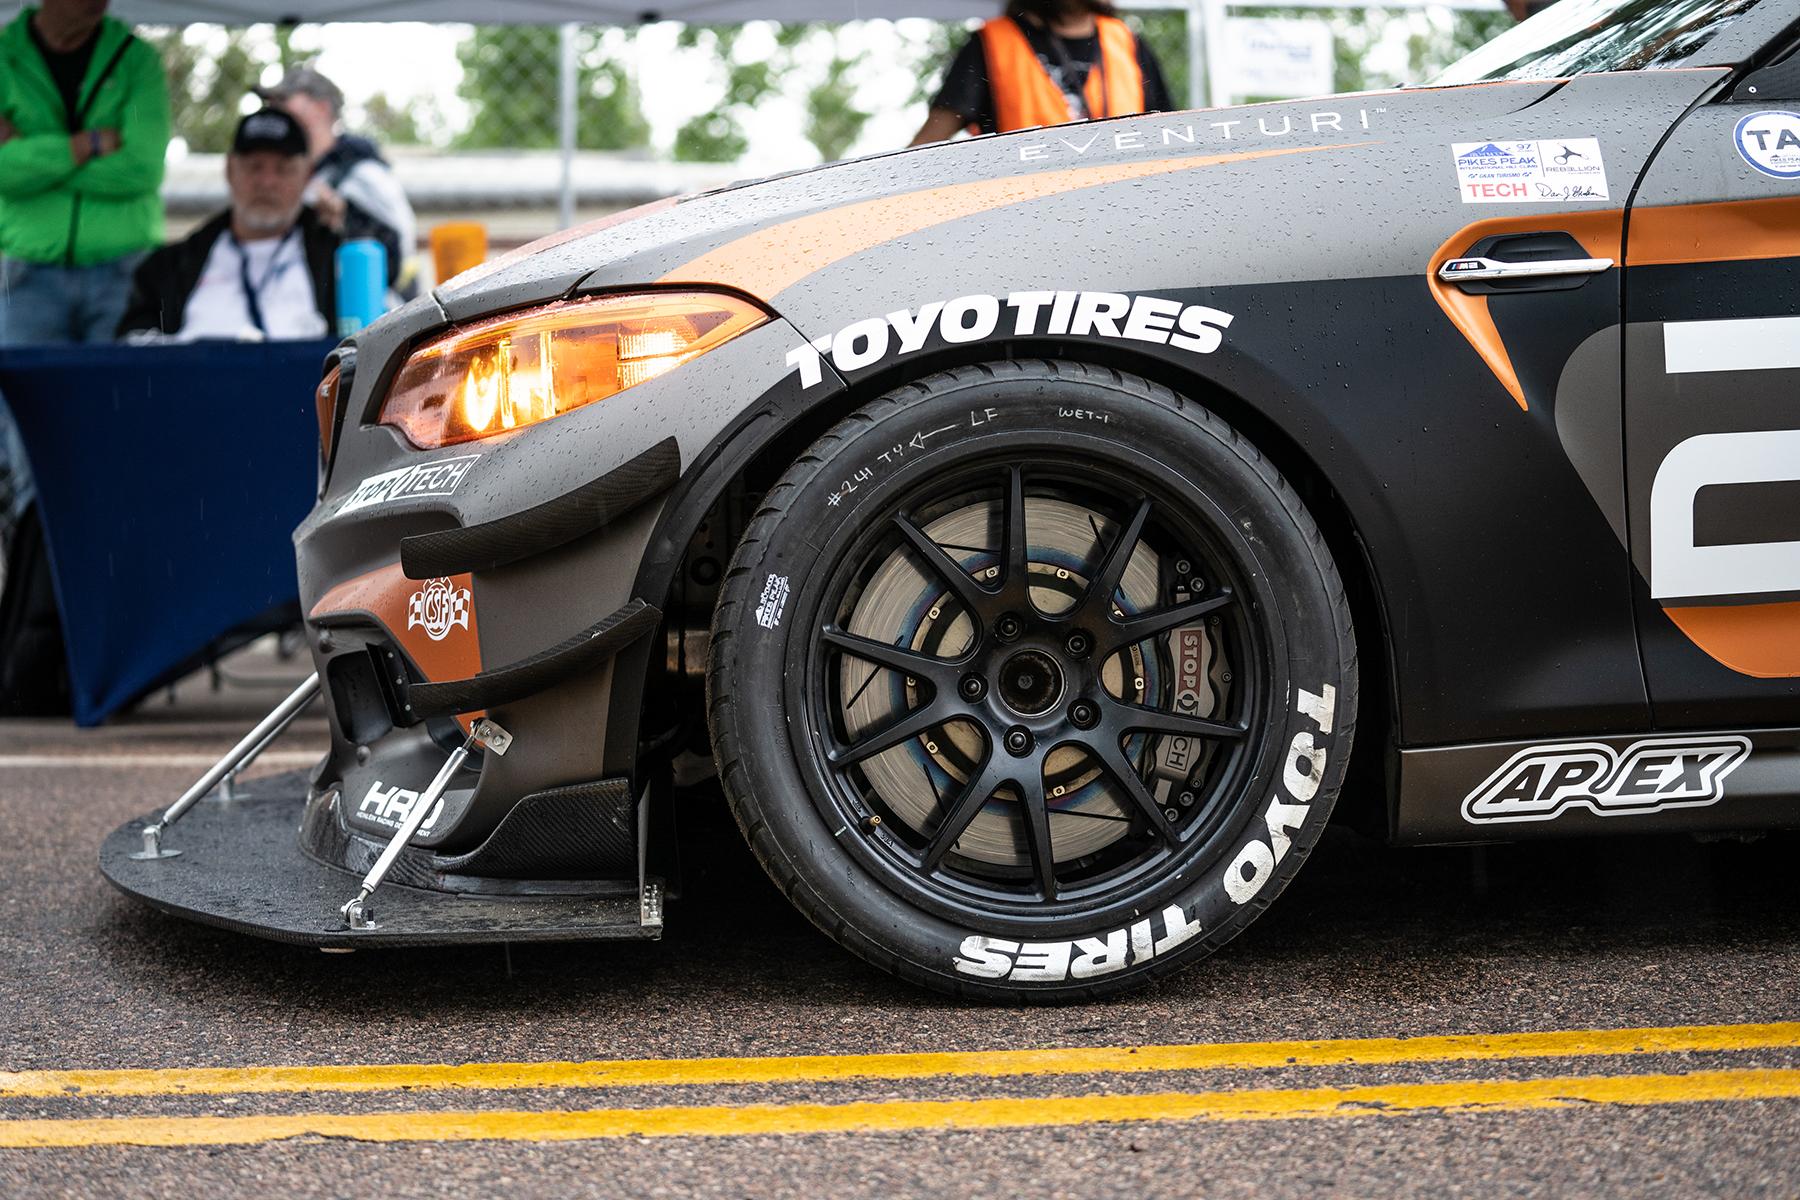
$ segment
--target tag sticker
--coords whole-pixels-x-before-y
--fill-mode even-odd
[[[766,629],[773,629],[779,627],[790,591],[789,577],[769,574],[753,615],[758,625]]]
[[[1748,165],[1763,174],[1782,179],[1800,179],[1800,113],[1788,111],[1767,111],[1752,114],[1741,119],[1735,127],[1734,138],[1738,152]]]
[[[1594,137],[1529,141],[1493,141],[1452,144],[1452,150],[1461,198],[1464,204],[1605,201],[1610,199],[1599,142]]]

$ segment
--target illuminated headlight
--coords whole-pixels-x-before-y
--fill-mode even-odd
[[[699,292],[657,292],[584,299],[506,315],[452,333],[417,348],[401,370],[382,406],[380,421],[399,428],[415,447],[435,448],[487,437],[531,425],[602,400],[661,375],[766,322],[767,314],[749,302],[726,294]]]

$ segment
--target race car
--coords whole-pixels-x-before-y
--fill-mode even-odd
[[[1041,128],[867,158],[634,210],[560,235],[457,277],[357,334],[331,355],[320,391],[319,503],[294,536],[315,675],[174,806],[119,828],[101,851],[111,881],[162,910],[253,934],[321,947],[654,937],[662,930],[682,809],[720,791],[772,881],[827,935],[872,964],[928,987],[988,999],[1086,999],[1169,974],[1231,939],[1279,896],[1334,816],[1408,845],[1597,834],[1746,832],[1800,826],[1800,4],[1790,0],[1563,0],[1418,88]],[[331,744],[316,768],[198,804],[318,693]]]

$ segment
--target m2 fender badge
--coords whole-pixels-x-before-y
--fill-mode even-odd
[[[821,384],[825,359],[841,372],[857,372],[887,359],[922,350],[934,332],[947,345],[980,342],[1003,330],[1012,336],[1100,337],[1145,342],[1207,355],[1218,349],[1235,315],[1214,308],[1145,295],[1082,291],[1028,291],[1001,297],[983,294],[965,296],[859,320],[830,335],[793,347],[785,361],[798,372],[803,389]]]
[[[377,505],[415,498],[448,496],[454,493],[481,455],[477,454],[437,460],[367,477],[344,500],[335,511],[337,516]]]
[[[1600,816],[1632,815],[1715,804],[1725,796],[1725,780],[1749,757],[1752,747],[1748,738],[1738,735],[1654,738],[1636,741],[1621,751],[1599,741],[1530,747],[1514,754],[1465,798],[1461,810],[1466,821],[1477,824],[1550,821],[1572,808],[1584,808]]]
[[[1780,179],[1800,179],[1800,112],[1774,110],[1755,113],[1743,117],[1734,127],[1734,141],[1739,154],[1747,164],[1759,172]]]

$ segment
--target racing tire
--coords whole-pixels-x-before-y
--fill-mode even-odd
[[[905,979],[963,996],[1009,1001],[1090,999],[1161,977],[1208,954],[1245,928],[1287,885],[1322,832],[1347,768],[1357,708],[1357,667],[1349,604],[1324,538],[1293,489],[1249,441],[1204,406],[1136,376],[1063,361],[1013,361],[957,368],[908,384],[866,404],[817,441],[767,492],[738,545],[715,612],[706,697],[718,772],[735,819],[769,876],[811,921],[854,954]]]

